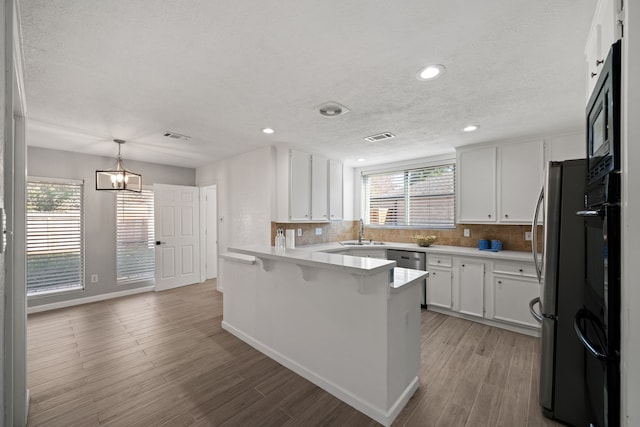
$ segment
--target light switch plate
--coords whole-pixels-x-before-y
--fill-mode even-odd
[[[532,232],[528,231],[529,232],[525,232],[525,240],[527,241],[531,241],[532,239]]]
[[[322,235],[322,229],[321,227],[317,227],[316,229],[315,227],[315,235],[320,236],[318,235]]]
[[[470,237],[470,229],[464,229],[463,233],[464,237]]]
[[[297,231],[297,236],[300,237],[302,236],[302,228],[298,228]]]

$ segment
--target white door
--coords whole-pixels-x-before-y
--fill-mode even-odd
[[[217,277],[217,195],[217,191],[215,186],[206,188],[206,279],[212,279]]]
[[[156,277],[155,290],[160,291],[200,282],[200,272],[199,261],[200,257],[199,240],[199,192],[197,187],[154,184],[155,235],[156,241],[155,261],[156,267]]]

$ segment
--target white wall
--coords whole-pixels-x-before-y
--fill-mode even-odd
[[[85,290],[55,295],[29,298],[29,307],[81,298],[89,297],[141,287],[150,285],[143,282],[120,286],[116,284],[116,193],[95,190],[95,170],[109,168],[116,162],[114,158],[95,156],[29,146],[27,154],[28,176],[79,179],[84,180],[85,238]],[[142,174],[143,184],[148,185],[156,183],[195,186],[195,169],[154,164],[145,162],[127,161],[125,156],[125,163],[128,169]],[[92,274],[99,274],[99,283],[92,283],[89,279]]]
[[[229,246],[252,244],[270,244],[271,228],[271,221],[275,200],[275,152],[271,146],[208,165],[196,169],[196,185],[201,186],[217,184],[218,198],[218,245],[219,253],[226,252]]]
[[[638,189],[640,180],[640,2],[626,1],[625,34],[623,45],[623,98],[622,170],[623,201],[622,258],[622,290],[621,319],[622,325],[621,342],[621,420],[623,426],[640,426],[640,334],[638,330],[640,326],[640,268],[638,264],[640,257],[640,193]]]

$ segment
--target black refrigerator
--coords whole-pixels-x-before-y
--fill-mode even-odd
[[[584,362],[585,351],[574,330],[574,315],[583,308],[585,273],[585,220],[575,213],[584,209],[585,180],[587,164],[586,159],[547,163],[545,185],[540,196],[533,223],[533,236],[537,236],[538,210],[543,207],[544,228],[541,258],[537,252],[537,243],[534,238],[532,250],[541,286],[541,296],[530,302],[531,313],[541,324],[541,349],[539,401],[543,414],[549,418],[571,425],[582,426],[587,424],[587,410],[585,401]]]

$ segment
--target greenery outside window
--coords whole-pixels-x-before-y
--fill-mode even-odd
[[[27,187],[27,296],[42,295],[65,291],[84,289],[84,253],[83,182],[75,180],[61,180],[50,178],[28,178]]]
[[[377,173],[362,173],[362,207],[365,223],[370,226],[438,229],[455,228],[455,162],[433,166]]]

